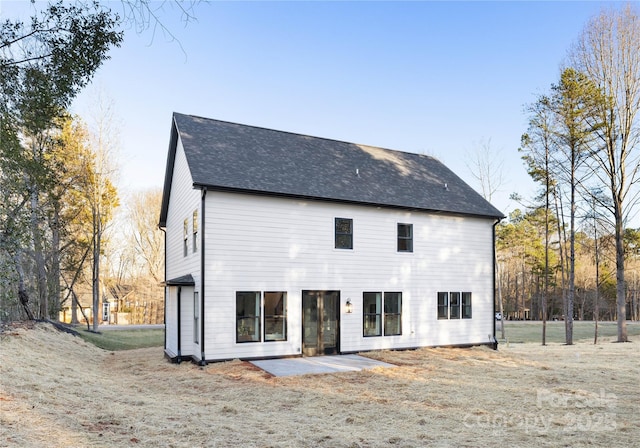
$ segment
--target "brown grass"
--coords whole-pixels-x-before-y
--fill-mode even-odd
[[[497,353],[486,348],[372,352],[366,355],[398,365],[394,368],[379,368],[360,372],[275,378],[245,362],[235,361],[199,367],[190,363],[175,365],[163,359],[160,347],[109,353],[42,323],[31,328],[21,327],[7,328],[0,336],[0,446],[79,447],[143,446],[148,447],[401,447],[424,446],[480,447],[493,446],[632,446],[640,437],[640,355],[636,343],[618,344],[603,341],[598,347],[585,342],[573,346],[525,344],[502,346]]]

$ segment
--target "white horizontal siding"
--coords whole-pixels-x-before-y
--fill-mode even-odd
[[[215,192],[208,192],[206,198],[206,226],[205,319],[207,323],[205,347],[206,359],[293,355],[301,353],[301,291],[306,290],[339,290],[341,294],[341,350],[346,351],[487,342],[493,328],[492,220],[468,218],[359,206]],[[235,343],[235,291],[286,291],[288,295],[288,340],[284,342]],[[399,336],[362,338],[362,295],[364,291],[403,292],[403,334]],[[437,291],[472,291],[473,319],[437,321]],[[334,249],[334,221],[335,217],[352,218],[354,227],[354,250]],[[414,253],[397,253],[396,234],[398,222],[414,224]],[[348,297],[354,303],[353,313],[345,314],[344,305]]]
[[[165,350],[169,353],[172,358],[178,355],[178,351],[177,334],[178,330],[177,321],[177,296],[178,288],[174,286],[172,287],[167,287],[167,300],[165,306],[165,329],[166,341]]]
[[[194,190],[192,186],[193,182],[187,163],[181,141],[178,139],[167,215],[166,230],[166,280],[174,279],[191,273],[195,281],[195,290],[200,291],[200,247],[194,254],[192,233],[193,229],[193,210],[198,210],[198,219],[201,219],[200,205],[201,201],[200,190]],[[192,302],[193,288],[183,288],[181,296],[181,313],[183,317],[181,324],[181,350],[183,355],[200,355],[199,350],[194,349],[192,324],[193,314]],[[183,241],[183,224],[185,219],[189,220],[188,252],[186,256],[184,254]],[[177,345],[177,334],[177,330],[171,333],[167,332],[166,349]],[[176,315],[166,314],[166,323],[167,327],[177,326]],[[188,289],[190,292],[188,297],[185,292]],[[199,230],[203,227],[199,225]]]
[[[181,334],[181,355],[186,356],[193,356],[197,359],[201,358],[199,344],[194,343],[194,287],[182,287],[180,296],[181,318],[180,332]],[[198,327],[198,334],[200,337],[200,330]]]

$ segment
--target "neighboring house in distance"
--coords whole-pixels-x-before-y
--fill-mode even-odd
[[[494,278],[494,225],[504,216],[444,165],[431,157],[174,113],[173,117],[159,226],[166,231],[166,267],[165,298],[166,332],[165,355],[176,362],[187,358],[200,363],[238,358],[242,359],[347,353],[380,349],[399,349],[432,346],[491,344],[495,335]]]

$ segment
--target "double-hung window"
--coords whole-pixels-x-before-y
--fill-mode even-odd
[[[397,223],[397,252],[413,252],[413,225],[411,224]]]
[[[437,299],[437,319],[449,319],[449,297],[447,292],[438,292]]]
[[[261,339],[261,330],[260,326],[261,316],[261,292],[236,292],[236,320],[237,342],[259,342]]]
[[[471,292],[462,292],[462,318],[464,319],[468,319],[472,318],[472,307],[471,300],[472,296]]]
[[[199,294],[196,290],[193,295],[193,314],[194,318],[193,321],[193,337],[194,343],[199,344]]]
[[[381,311],[382,293],[378,292],[365,292],[363,295],[363,334],[365,337],[372,336],[381,336]]]
[[[397,335],[401,335],[401,301],[402,294],[399,292],[384,292],[384,336]]]
[[[196,253],[198,249],[198,238],[197,240],[198,232],[198,210],[194,210],[192,219],[193,219],[192,223],[193,235],[193,252]]]
[[[353,220],[346,218],[335,218],[335,249],[353,249]]]
[[[188,228],[188,219],[185,219],[183,223],[183,255],[186,257],[188,254],[188,233],[189,235]]]
[[[286,340],[286,292],[264,292],[264,329],[264,341],[282,341]]]
[[[449,296],[450,300],[450,308],[449,319],[460,319],[460,292],[450,292]]]

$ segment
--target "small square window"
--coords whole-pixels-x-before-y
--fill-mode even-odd
[[[335,218],[335,249],[353,249],[353,220],[345,218]]]
[[[397,228],[397,252],[413,252],[413,224],[408,224],[398,223]]]

